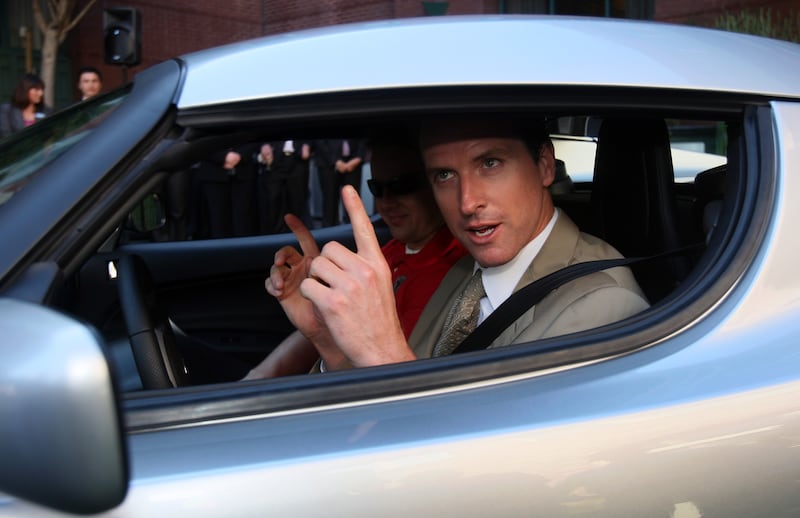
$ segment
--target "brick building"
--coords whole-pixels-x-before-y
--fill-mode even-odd
[[[662,0],[655,2],[655,6],[653,19],[659,21],[706,26],[713,26],[716,19],[721,15],[726,13],[749,12],[754,13],[761,9],[768,9],[772,11],[775,20],[791,18],[796,21],[800,10],[800,0],[777,0],[771,1],[749,0]]]
[[[173,0],[169,2],[154,0],[97,0],[87,14],[70,33],[60,50],[57,75],[56,106],[62,106],[76,100],[75,72],[80,66],[91,65],[100,69],[104,76],[106,89],[114,88],[140,69],[181,54],[251,38],[310,28],[353,22],[435,15],[518,13],[561,14],[650,19],[669,22],[713,26],[716,19],[725,13],[768,8],[778,16],[796,16],[800,11],[800,0],[450,0],[323,0],[309,1],[287,0]],[[120,67],[103,63],[103,14],[106,9],[122,6],[139,9],[142,21],[142,64],[124,72]],[[0,28],[0,92],[10,92],[16,80],[25,70],[24,47],[20,26],[34,27],[29,0],[0,0],[0,19],[6,20]],[[37,32],[34,28],[32,42],[36,56]],[[77,12],[88,0],[78,0]]]

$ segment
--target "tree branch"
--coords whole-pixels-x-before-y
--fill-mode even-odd
[[[97,0],[90,0],[78,14],[69,24],[66,28],[65,35],[76,26],[79,21],[83,18],[88,11],[94,4]]]
[[[60,40],[61,33],[68,20],[74,5],[75,0],[58,0],[56,10],[54,14],[52,22],[58,33]]]
[[[42,13],[40,3],[38,0],[34,0],[32,3],[34,18],[37,25],[41,32],[45,32],[47,28],[47,23]]]
[[[57,18],[59,13],[59,7],[61,3],[61,0],[48,0],[47,2],[49,18],[52,20]],[[38,2],[40,0],[34,0]]]

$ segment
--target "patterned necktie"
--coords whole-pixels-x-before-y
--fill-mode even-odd
[[[433,356],[436,357],[451,354],[462,341],[476,328],[480,310],[480,299],[486,295],[482,282],[482,270],[478,268],[457,300],[451,308],[443,327],[442,333],[433,350]]]

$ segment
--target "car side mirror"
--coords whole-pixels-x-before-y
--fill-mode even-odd
[[[4,468],[0,472],[0,491],[57,510],[81,514],[97,513],[116,507],[124,500],[129,482],[129,471],[119,403],[111,370],[99,338],[93,329],[46,307],[13,299],[0,298],[0,329],[4,330],[0,343],[0,455]]]
[[[166,224],[166,217],[164,204],[158,194],[153,193],[144,198],[133,210],[129,215],[130,226],[137,231],[143,233],[148,233],[161,228]]]

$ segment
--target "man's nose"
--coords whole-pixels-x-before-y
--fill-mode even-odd
[[[485,206],[485,191],[484,187],[480,181],[469,177],[468,175],[463,175],[460,179],[460,202],[461,210],[464,215],[471,215],[475,213],[481,208]]]

